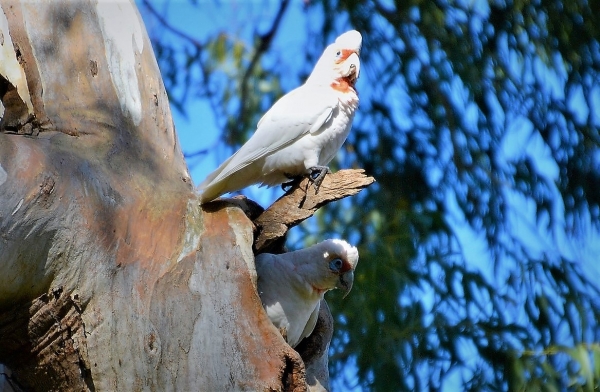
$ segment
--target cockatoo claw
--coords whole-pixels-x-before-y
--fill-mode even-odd
[[[314,167],[309,168],[310,172],[309,177],[311,181],[312,181],[316,191],[317,194],[318,192],[320,187],[326,175],[326,174],[331,173],[331,170],[326,166],[312,166]]]

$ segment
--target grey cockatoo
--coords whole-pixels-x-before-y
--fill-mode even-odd
[[[328,170],[326,166],[334,157],[348,135],[359,101],[355,86],[360,70],[359,54],[362,42],[361,34],[357,31],[351,30],[339,36],[334,43],[327,47],[304,84],[280,98],[261,119],[253,136],[233,155],[222,164],[199,185],[202,203],[208,202],[225,193],[239,190],[256,183],[267,186],[272,186],[286,182],[295,177],[310,175],[317,189]]]
[[[354,277],[354,273],[358,260],[358,250],[345,241],[336,239],[330,239],[305,249],[278,255],[270,254],[259,254],[255,260],[258,279],[258,292],[264,307],[272,323],[280,330],[290,346],[294,347],[304,338],[311,334],[316,324],[321,301],[327,291],[336,288],[341,288],[346,296],[351,289]]]

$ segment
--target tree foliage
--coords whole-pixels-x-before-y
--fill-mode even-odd
[[[245,45],[222,30],[194,48],[193,42],[184,38],[179,48],[157,34],[154,41],[168,87],[174,91],[190,75],[196,75],[197,94],[210,101],[222,120],[223,141],[239,145],[253,129],[257,119],[281,93],[282,78],[306,76],[325,42],[352,26],[364,34],[360,88],[361,105],[352,132],[337,162],[340,167],[362,167],[378,181],[365,193],[330,207],[300,233],[305,239],[332,233],[358,242],[361,256],[353,293],[343,302],[333,295],[332,310],[337,322],[331,350],[332,371],[337,380],[376,390],[422,390],[457,384],[467,390],[594,389],[600,382],[599,320],[600,314],[599,287],[587,264],[595,260],[582,250],[597,233],[600,220],[600,31],[597,1],[383,1],[323,0],[306,3],[305,12],[310,23],[305,68],[293,75],[268,58],[270,40],[281,26],[279,12],[286,13],[287,2],[281,3],[266,34],[256,33],[252,45]],[[357,380],[346,380],[350,369],[357,369]],[[172,97],[181,106],[187,97]]]

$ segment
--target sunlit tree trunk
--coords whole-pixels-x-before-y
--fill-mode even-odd
[[[255,279],[252,224],[239,207],[224,205],[205,212],[199,207],[173,127],[168,100],[148,37],[135,6],[130,2],[62,1],[24,1],[0,0],[0,255],[0,362],[7,367],[11,385],[26,390],[97,390],[101,391],[166,390],[302,390],[306,388],[302,359],[284,341],[266,317],[254,286]]]

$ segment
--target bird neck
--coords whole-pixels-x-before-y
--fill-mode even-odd
[[[339,78],[329,85],[335,90],[344,93],[351,93],[357,95],[357,93],[355,89],[353,84],[347,79],[349,78]]]

